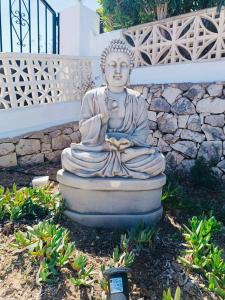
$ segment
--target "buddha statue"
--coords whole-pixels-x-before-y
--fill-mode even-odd
[[[147,142],[147,138],[149,134],[148,121],[146,102],[142,95],[133,90],[127,88],[131,71],[134,65],[133,53],[122,40],[113,40],[110,44],[104,51],[101,57],[101,67],[106,82],[106,86],[93,89],[87,92],[82,101],[80,122],[79,126],[81,134],[81,142],[77,144],[72,143],[70,148],[66,148],[62,153],[62,169],[83,178],[98,177],[111,178],[123,178],[146,179],[154,177],[162,173],[165,169],[165,159],[158,149],[150,146]]]

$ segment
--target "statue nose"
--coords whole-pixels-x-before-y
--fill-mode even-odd
[[[119,65],[116,67],[115,73],[118,74],[122,73],[121,72],[121,69]]]

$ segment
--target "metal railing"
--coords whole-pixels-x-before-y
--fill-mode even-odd
[[[59,14],[55,12],[53,8],[48,4],[46,0],[0,0],[0,52],[13,52],[48,53],[59,54]]]

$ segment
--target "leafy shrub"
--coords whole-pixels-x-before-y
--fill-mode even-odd
[[[70,242],[69,241],[69,231],[63,227],[61,228],[57,225],[53,224],[49,221],[43,221],[33,227],[28,227],[28,231],[25,233],[19,231],[15,233],[16,243],[12,244],[12,246],[22,249],[27,252],[33,259],[35,263],[39,265],[39,268],[37,276],[38,282],[45,282],[49,283],[55,280],[56,277],[59,273],[60,268],[64,266],[69,263],[72,258],[72,254],[75,248],[75,244]]]
[[[52,195],[49,187],[41,188],[29,188],[25,187],[18,190],[14,183],[12,191],[3,188],[5,187],[0,186],[0,221],[6,219],[10,219],[11,221],[15,221],[24,218],[31,218],[44,217],[48,215],[51,217],[55,217],[59,216],[63,209],[63,202],[59,194]]]
[[[174,298],[172,296],[170,287],[166,292],[165,290],[163,293],[163,300],[181,300],[181,292],[179,287],[177,287]]]
[[[187,248],[184,252],[184,257],[179,257],[179,261],[184,265],[203,273],[208,282],[208,289],[216,293],[221,297],[225,297],[225,262],[222,257],[223,251],[221,250],[213,244],[212,239],[213,235],[221,230],[221,223],[219,222],[213,216],[209,218],[204,217],[200,218],[194,217],[189,221],[190,225],[190,228],[184,225],[184,231],[183,235],[187,244],[183,245]]]
[[[197,188],[203,188],[211,190],[214,190],[218,188],[220,184],[220,180],[218,176],[213,172],[212,167],[215,164],[212,162],[208,162],[203,158],[198,158],[200,159],[196,160],[195,165],[191,168],[190,177],[190,182]]]

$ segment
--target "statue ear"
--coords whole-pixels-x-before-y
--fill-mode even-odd
[[[106,80],[105,72],[102,72],[102,84],[103,86],[108,85],[107,81]]]

